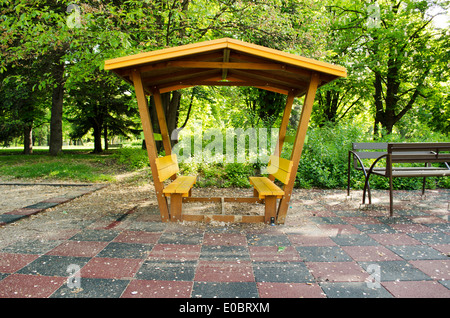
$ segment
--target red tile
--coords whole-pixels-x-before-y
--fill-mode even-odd
[[[246,236],[241,234],[227,233],[205,233],[204,235],[203,244],[206,245],[216,245],[229,246],[227,245],[234,246],[246,246],[247,244]]]
[[[342,217],[343,221],[344,221],[349,224],[378,224],[383,223],[371,217]]]
[[[67,278],[63,277],[37,276],[31,275],[13,274],[0,281],[0,298],[46,298],[48,297],[66,282]]]
[[[356,261],[378,261],[399,260],[403,260],[401,257],[386,248],[382,246],[341,246],[342,249],[351,257]]]
[[[305,264],[308,268],[317,281],[322,282],[364,282],[370,275],[360,266],[355,262],[306,262]]]
[[[260,298],[324,298],[326,297],[319,285],[314,283],[273,283],[261,282],[257,284],[259,292]]]
[[[20,209],[17,209],[13,211],[6,213],[3,214],[14,215],[32,215],[37,213],[43,210],[41,209],[33,209],[24,208]]]
[[[415,260],[413,261],[409,261],[412,265],[416,267],[429,276],[433,279],[440,280],[450,280],[450,260]]]
[[[250,257],[252,261],[272,261],[276,262],[297,261],[301,261],[300,255],[293,246],[282,247],[272,246],[249,246]]]
[[[127,288],[123,293],[121,297],[124,298],[189,298],[191,294],[192,290],[193,282],[183,281],[161,281],[139,280],[134,280],[130,282]]]
[[[161,235],[161,233],[153,233],[142,231],[124,231],[118,235],[114,240],[116,242],[129,243],[150,244],[156,244],[156,243]]]
[[[4,253],[0,253],[0,272],[3,273],[13,273],[17,271],[33,261],[37,258],[39,257],[39,255],[25,254]]]
[[[77,257],[93,257],[96,255],[104,248],[108,245],[108,242],[86,241],[72,241],[68,240],[59,245],[47,253],[45,254],[50,255],[68,256]]]
[[[148,259],[161,259],[184,260],[196,260],[199,258],[201,250],[201,245],[192,245],[160,244],[156,244],[153,248],[149,254]]]
[[[128,279],[133,277],[143,263],[143,260],[137,259],[130,259],[108,258],[92,258],[81,270],[81,277],[97,278],[116,279]]]
[[[197,268],[194,280],[197,281],[229,282],[254,282],[255,280],[254,276],[251,262],[209,261],[200,261]]]
[[[333,246],[337,245],[330,237],[326,236],[306,235],[292,234],[288,234],[288,237],[291,242],[294,246]]]
[[[323,235],[332,236],[340,235],[353,234],[360,234],[361,232],[355,227],[351,225],[343,224],[320,224],[316,226],[321,230]]]
[[[392,234],[388,233],[390,234],[368,234],[369,236],[378,242],[383,245],[418,245],[422,244],[421,242],[403,233],[398,233]]]
[[[396,297],[401,298],[450,298],[450,290],[445,287],[437,281],[401,281],[397,282],[382,282],[381,284],[392,294]]]

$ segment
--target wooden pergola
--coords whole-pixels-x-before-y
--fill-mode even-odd
[[[251,86],[287,95],[287,99],[279,132],[279,140],[275,151],[278,156],[281,152],[286,135],[286,131],[293,103],[295,98],[304,96],[304,101],[291,156],[292,170],[283,189],[284,193],[272,214],[278,224],[284,224],[304,143],[313,104],[317,88],[338,78],[346,76],[346,69],[339,66],[228,38],[202,42],[117,58],[105,61],[105,70],[110,70],[134,86],[147,148],[158,204],[163,222],[175,220],[205,221],[204,216],[187,215],[171,218],[168,201],[163,192],[164,184],[158,179],[157,154],[154,136],[146,96],[153,95],[164,148],[167,156],[172,153],[170,138],[160,94],[184,88],[202,85],[215,86]],[[231,222],[267,222],[267,217],[214,215],[208,217],[208,220]],[[184,197],[183,201],[195,200],[195,198]],[[248,198],[240,198],[243,202],[249,202]],[[210,198],[207,200],[221,200],[221,198]],[[256,196],[253,201],[261,201]],[[273,181],[274,175],[268,176]]]

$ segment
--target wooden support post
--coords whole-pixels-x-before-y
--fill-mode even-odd
[[[179,221],[181,220],[182,210],[182,194],[174,193],[172,193],[170,199],[170,214],[171,220],[169,221]]]
[[[282,121],[280,127],[278,140],[274,152],[274,156],[280,156],[281,154],[284,141],[286,135],[287,125],[288,125],[291,112],[293,104],[295,97],[295,92],[291,90],[288,95],[287,98],[285,109],[283,115]],[[275,178],[273,175],[269,175],[269,179],[274,182]]]
[[[295,180],[296,174],[304,144],[305,139],[310,117],[316,92],[318,86],[320,82],[320,78],[319,74],[313,73],[306,93],[298,126],[294,145],[291,156],[291,160],[293,164],[293,170],[289,177],[289,181],[285,184],[284,189],[285,194],[282,198],[279,205],[277,217],[277,224],[284,224]]]
[[[162,221],[165,222],[169,221],[169,212],[166,198],[163,193],[163,183],[159,181],[158,172],[156,165],[157,151],[152,129],[151,120],[146,97],[145,96],[141,75],[139,71],[136,70],[132,72],[132,78],[135,90],[139,111],[148,155],[157,199]]]
[[[152,89],[152,90],[158,121],[161,133],[164,148],[165,152],[165,155],[170,155],[171,153],[171,145],[170,138],[167,126],[166,117],[163,108],[162,102],[161,95],[158,89],[156,87]]]
[[[277,200],[276,196],[266,196],[265,199],[265,210],[264,221],[266,224],[270,224],[271,222],[271,218],[273,218],[275,222],[276,216],[276,206]]]

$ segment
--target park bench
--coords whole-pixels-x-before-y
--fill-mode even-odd
[[[265,208],[265,223],[268,223],[275,219],[276,215],[276,200],[280,199],[284,196],[285,192],[271,180],[266,177],[250,177],[249,180],[254,188],[254,196],[258,196],[259,198],[264,200]],[[267,171],[269,174],[284,184],[286,184],[289,180],[293,164],[292,161],[276,156],[270,156],[270,160],[268,164]]]
[[[369,199],[369,204],[371,204],[371,199],[369,179],[372,174],[389,178],[390,216],[393,216],[393,190],[392,181],[394,177],[423,177],[422,196],[425,191],[425,182],[427,177],[442,177],[450,175],[450,167],[447,162],[450,162],[450,143],[353,143],[348,156],[348,176],[347,195],[350,196],[350,173],[352,157],[354,168],[363,172],[365,180],[362,203],[365,204],[366,191]],[[375,159],[368,170],[364,164],[362,159]],[[397,166],[402,163],[420,163],[425,166]],[[385,166],[376,166],[381,159],[385,159]],[[444,166],[432,166],[433,163],[440,163]]]
[[[181,220],[182,204],[182,198],[190,196],[192,188],[196,181],[196,176],[175,176],[179,172],[179,168],[176,155],[174,154],[161,157],[156,159],[156,165],[160,182],[164,182],[171,177],[173,181],[163,188],[163,193],[166,197],[170,197],[170,217],[174,220]]]

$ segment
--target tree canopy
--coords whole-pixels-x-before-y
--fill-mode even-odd
[[[131,135],[136,132],[136,105],[126,84],[119,83],[103,70],[103,63],[106,59],[223,37],[230,37],[345,66],[350,76],[319,89],[312,120],[314,125],[324,125],[328,122],[351,121],[358,116],[371,125],[374,138],[397,131],[405,135],[414,130],[426,128],[448,134],[450,130],[449,77],[449,25],[435,25],[435,20],[449,9],[449,0],[327,0],[323,1],[309,0],[145,0],[83,1],[53,0],[38,1],[22,0],[0,0],[0,142],[7,144],[20,134],[32,144],[31,130],[46,123],[50,128],[50,154],[57,155],[62,149],[63,118],[72,124],[69,135],[76,139],[92,130],[97,143],[102,136]],[[253,109],[252,116],[256,116],[269,126],[274,125],[279,116],[274,105],[284,102],[282,97],[252,89],[231,89],[208,89],[209,99],[202,98],[206,89],[176,91],[163,96],[169,131],[182,126],[192,103],[207,107],[217,116],[217,103],[230,110],[227,117],[236,109]],[[230,117],[229,123],[244,122]],[[190,116],[196,117],[194,109]]]

